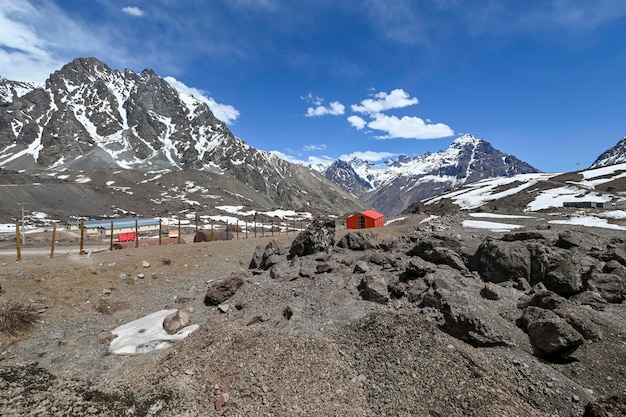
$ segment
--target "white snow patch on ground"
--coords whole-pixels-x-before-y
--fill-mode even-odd
[[[593,214],[597,217],[601,217],[602,218],[619,220],[622,219],[626,219],[626,211],[618,210],[613,210],[611,211],[601,212]]]
[[[78,183],[87,183],[91,181],[91,178],[88,177],[83,175],[79,175],[75,178],[75,182]],[[61,178],[60,176],[59,178]]]
[[[129,355],[149,352],[154,350],[161,349],[171,346],[171,344],[185,338],[199,327],[199,325],[190,325],[171,335],[167,333],[163,327],[163,321],[165,317],[179,310],[176,309],[166,309],[148,315],[144,317],[120,326],[112,330],[111,333],[118,336],[109,344],[109,352],[113,354],[122,355]]]
[[[391,219],[386,222],[385,221],[385,226],[391,225],[392,224],[398,221],[400,221],[406,219],[406,217],[398,217],[400,218]]]
[[[435,215],[431,215],[426,218],[420,221],[419,224],[426,223],[427,223],[431,221],[440,217],[440,216]]]
[[[272,217],[287,218],[310,219],[312,219],[312,214],[309,212],[298,212],[291,210],[272,210],[274,211],[263,212],[267,215]]]
[[[0,224],[0,233],[15,233],[16,229],[16,224],[12,223],[14,224],[8,223],[10,224]]]
[[[487,229],[494,232],[507,232],[524,226],[511,224],[492,222],[486,221],[468,220],[464,220],[462,226],[468,228],[483,229]]]
[[[575,217],[565,220],[555,220],[549,221],[549,223],[556,224],[562,224],[579,225],[591,227],[605,228],[609,229],[620,230],[626,230],[626,227],[608,223],[607,219],[601,219],[597,217],[591,216],[583,216],[579,217]]]
[[[507,215],[491,213],[470,213],[469,215],[470,217],[483,218],[507,219],[527,219],[534,218],[533,216],[515,215]]]
[[[611,201],[610,197],[606,195],[601,195],[594,192],[587,192],[575,187],[560,187],[544,191],[535,198],[535,200],[528,204],[525,211],[536,211],[553,207],[557,208],[562,207],[565,202],[585,201],[594,202],[604,202]]]

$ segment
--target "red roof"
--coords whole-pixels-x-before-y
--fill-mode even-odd
[[[377,219],[383,217],[384,217],[384,215],[373,210],[368,210],[361,212],[361,214],[368,217],[373,219]]]

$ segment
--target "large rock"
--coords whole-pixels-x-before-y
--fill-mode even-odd
[[[538,307],[530,306],[525,309],[521,320],[521,324],[527,332],[531,344],[541,353],[550,357],[557,357],[568,358],[584,341],[583,336],[564,320],[552,311]]]
[[[458,339],[477,347],[502,346],[513,345],[512,341],[505,335],[506,329],[509,325],[497,313],[464,290],[455,289],[450,291],[446,288],[432,289],[436,286],[443,287],[440,280],[433,283],[440,282],[422,296],[423,307],[432,307],[438,310],[443,316],[445,323],[440,326],[443,331]]]
[[[583,275],[587,274],[592,265],[597,261],[577,251],[573,251],[540,245],[535,245],[531,251],[531,278],[530,283],[533,285],[541,282],[550,290],[564,296],[569,296],[577,293],[583,291]]]
[[[163,323],[163,327],[168,334],[174,334],[185,327],[190,323],[193,311],[193,307],[188,306],[169,315],[164,318]]]
[[[620,303],[626,294],[626,279],[616,272],[622,272],[618,270],[613,270],[613,272],[607,273],[603,272],[607,269],[600,270],[593,268],[589,273],[587,277],[587,286],[589,290],[599,293],[604,299],[610,303]]]
[[[286,252],[280,243],[276,239],[272,239],[263,249],[261,245],[257,246],[254,254],[249,266],[250,269],[261,269],[266,270],[275,264],[281,261]]]
[[[553,311],[555,313],[569,324],[587,340],[591,340],[596,341],[602,339],[603,334],[601,328],[593,320],[592,312],[582,307],[577,305],[553,292],[547,291],[540,291],[525,299],[520,300],[519,307],[524,308],[531,306]]]
[[[574,230],[559,232],[559,238],[556,244],[557,247],[567,249],[578,248],[586,252],[601,252],[605,250],[608,242],[603,238],[587,232],[582,232]]]
[[[295,238],[290,249],[290,256],[305,256],[320,252],[324,252],[333,246],[335,242],[335,222],[333,219],[321,217],[323,218],[316,218],[308,227]]]
[[[358,287],[357,287],[360,292],[361,297],[365,300],[383,304],[389,303],[389,293],[387,281],[384,276],[378,275],[367,275],[362,278]]]
[[[210,284],[204,299],[204,304],[208,306],[217,306],[232,297],[243,284],[244,286],[246,274],[242,273],[234,273],[230,276],[216,281]]]
[[[352,250],[356,250],[360,251],[372,249],[374,248],[374,244],[372,244],[368,237],[361,232],[349,232],[341,238],[337,244],[338,247],[344,248]]]
[[[521,278],[530,279],[531,263],[531,258],[530,253],[525,244],[517,241],[509,242],[503,242],[488,237],[479,247],[472,260],[472,268],[478,272],[482,279],[489,282],[498,283],[509,281],[516,281]]]

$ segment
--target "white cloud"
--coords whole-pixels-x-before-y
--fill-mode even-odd
[[[42,82],[54,69],[58,69],[62,64],[54,58],[48,51],[51,45],[47,40],[39,36],[31,22],[36,21],[39,11],[28,2],[17,2],[9,0],[0,0],[0,74],[12,80]]]
[[[143,10],[138,7],[134,6],[123,7],[122,11],[127,14],[133,16],[137,17],[141,17],[145,14]]]
[[[282,152],[274,150],[269,152],[291,163],[305,166],[326,165],[331,163],[334,161],[333,158],[326,156],[309,156],[306,160],[295,157],[291,155],[288,155]]]
[[[324,144],[321,144],[317,145],[305,145],[303,148],[304,151],[308,151],[325,150],[327,146]]]
[[[362,118],[358,116],[354,115],[347,117],[348,122],[354,127],[358,130],[360,130],[364,128],[367,124],[367,122]]]
[[[169,76],[164,78],[168,83],[181,92],[193,95],[198,100],[207,104],[215,116],[217,118],[230,125],[240,116],[240,112],[236,108],[231,105],[218,103],[211,97],[206,96],[207,92],[193,87],[189,87],[180,81],[177,80],[173,77]]]
[[[388,152],[364,151],[358,151],[348,154],[343,154],[338,158],[345,161],[349,161],[355,158],[362,160],[374,162],[380,161],[391,157],[396,155]]]
[[[302,100],[315,106],[319,106],[323,104],[324,100],[325,99],[318,96],[314,96],[310,91],[306,96],[302,96],[300,97]]]
[[[401,89],[393,89],[390,93],[380,92],[373,94],[374,99],[366,99],[361,101],[361,105],[352,105],[351,110],[358,113],[373,114],[392,109],[401,108],[417,104],[419,99],[415,98],[411,98],[408,93]]]
[[[345,106],[338,101],[330,102],[328,107],[321,105],[314,108],[310,106],[307,110],[306,117],[312,117],[328,115],[341,115],[345,113]]]
[[[379,113],[372,116],[374,119],[366,125],[371,129],[386,132],[386,135],[378,136],[375,138],[380,139],[402,138],[409,139],[431,139],[447,137],[454,135],[454,131],[448,126],[442,123],[430,124],[426,123],[422,118],[406,116],[400,118]]]

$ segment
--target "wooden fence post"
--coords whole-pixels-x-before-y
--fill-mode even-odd
[[[274,230],[273,221],[273,217],[271,220],[271,235],[273,238],[274,234]]]
[[[236,238],[238,241],[239,237],[239,222],[237,218],[236,223]]]
[[[178,219],[178,229],[177,244],[180,244],[181,238],[181,226],[180,219]]]
[[[84,220],[81,220],[80,225],[80,239],[79,250],[79,254],[82,255],[85,253],[84,250]]]
[[[16,224],[16,245],[17,257],[16,262],[21,262],[21,243],[20,226],[18,221]]]
[[[136,217],[135,222],[135,248],[138,248],[139,246],[139,241],[138,224],[138,220]]]
[[[196,214],[195,221],[195,237],[199,236],[198,235],[198,217]],[[194,237],[194,243],[196,239]],[[199,242],[199,239],[198,240]]]
[[[110,236],[110,246],[109,250],[112,251],[113,249],[113,235],[114,225],[114,221],[111,221]]]
[[[214,224],[214,220],[212,219],[210,223],[210,241],[213,241],[213,232]]]
[[[51,249],[50,258],[53,258],[54,254],[55,247],[56,233],[56,223],[53,223],[53,227],[51,243]]]
[[[159,218],[159,246],[161,246],[162,242],[162,220],[163,219]]]

